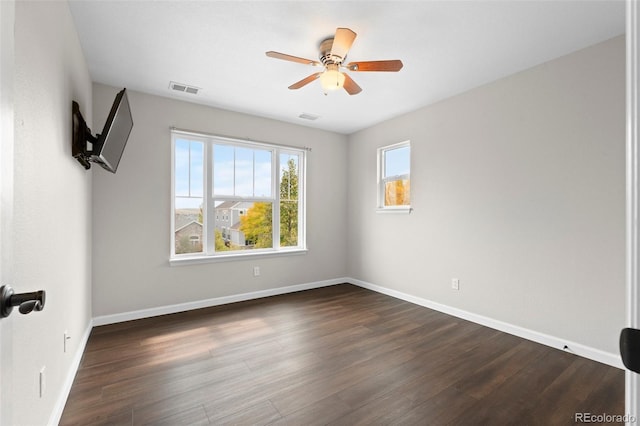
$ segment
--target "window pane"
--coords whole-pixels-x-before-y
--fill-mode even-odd
[[[203,187],[204,183],[203,177],[204,177],[203,159],[204,153],[204,144],[197,142],[191,142],[190,145],[190,195],[200,197],[204,195]]]
[[[175,195],[189,196],[189,165],[190,167],[189,158],[190,144],[188,140],[177,139],[175,145]]]
[[[251,149],[236,147],[235,150],[235,196],[253,196],[253,155],[254,151]]]
[[[175,204],[174,218],[175,222],[174,234],[175,244],[174,248],[175,254],[198,253],[203,252],[203,219],[202,214],[204,177],[203,161],[204,143],[182,139],[177,139],[175,143]]]
[[[175,194],[178,196],[192,196],[203,197],[203,160],[204,144],[200,142],[178,139],[175,145]]]
[[[254,181],[255,191],[254,195],[258,197],[272,197],[272,155],[271,151],[263,150],[255,150],[255,170]]]
[[[384,206],[397,206],[410,205],[410,180],[406,179],[399,179],[401,180],[396,180],[385,182],[384,193]]]
[[[215,223],[214,228],[215,248],[216,252],[229,251],[248,250],[262,248],[272,248],[272,227],[273,208],[272,203],[260,202],[218,201],[215,208]]]
[[[202,198],[190,197],[176,197],[175,204],[175,254],[198,253],[203,252],[203,229]]]
[[[282,154],[280,157],[280,246],[285,247],[298,246],[298,187],[299,175],[298,171],[299,157],[296,155]]]
[[[410,174],[410,146],[402,146],[404,147],[386,150],[384,153],[384,177],[389,177]]]
[[[234,147],[226,145],[214,145],[213,152],[213,157],[214,161],[213,168],[213,193],[220,195],[234,195],[233,185],[234,183]]]
[[[256,149],[226,145],[214,145],[214,172],[213,194],[217,196],[233,195],[240,197],[272,197],[272,154],[271,150]]]

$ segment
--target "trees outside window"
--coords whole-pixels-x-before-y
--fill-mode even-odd
[[[280,186],[280,246],[296,246],[298,242],[298,238],[299,198],[298,193],[299,179],[297,157],[289,156],[284,167],[281,167]]]

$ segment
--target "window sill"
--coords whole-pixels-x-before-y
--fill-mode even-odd
[[[213,263],[229,261],[236,261],[246,259],[252,259],[266,257],[275,257],[297,255],[303,255],[307,253],[309,249],[305,249],[295,248],[297,249],[292,249],[273,251],[265,251],[252,253],[234,254],[226,254],[211,256],[202,255],[200,256],[187,256],[168,259],[170,266],[178,266],[207,263]]]
[[[405,207],[389,208],[378,208],[376,209],[376,213],[381,214],[409,214],[414,210],[409,206]]]

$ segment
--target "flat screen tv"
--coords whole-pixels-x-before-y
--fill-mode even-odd
[[[92,161],[110,172],[115,173],[117,169],[133,126],[132,116],[125,88],[116,95],[116,96],[101,134],[93,136],[80,112],[78,103],[74,101],[72,105],[73,130],[72,151],[73,156],[88,170],[91,166]]]

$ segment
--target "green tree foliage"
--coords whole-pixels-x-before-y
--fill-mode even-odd
[[[280,185],[280,246],[297,246],[298,242],[298,173],[296,164],[293,158],[290,158],[287,163],[287,167],[283,170]]]
[[[246,214],[240,218],[241,222],[240,229],[243,233],[247,241],[256,248],[269,248],[273,247],[272,238],[272,203],[264,202],[255,202],[252,207],[248,209]]]
[[[227,251],[230,249],[225,244],[221,231],[216,229],[214,232],[215,236],[215,251]]]

